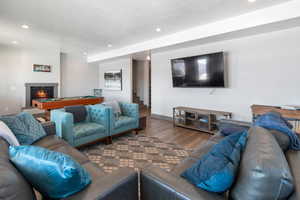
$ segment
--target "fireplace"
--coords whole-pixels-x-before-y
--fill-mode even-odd
[[[30,91],[31,93],[31,101],[35,99],[39,99],[54,98],[54,87],[52,86],[48,86],[50,87],[31,87]]]
[[[32,106],[32,100],[35,99],[36,99],[57,98],[58,94],[58,83],[27,83],[25,84],[26,90],[26,106],[27,108]]]

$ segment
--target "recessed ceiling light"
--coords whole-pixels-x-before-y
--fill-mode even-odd
[[[161,28],[156,28],[156,32],[161,32]]]
[[[148,55],[146,59],[149,60],[151,60],[151,57]]]
[[[29,29],[29,26],[25,24],[24,23],[21,27],[24,29]]]
[[[13,41],[10,43],[14,44],[18,44],[18,41]]]
[[[111,48],[112,46],[112,44],[108,44],[107,47]]]
[[[252,3],[256,2],[256,0],[248,0],[248,2]]]
[[[87,52],[83,52],[83,55],[87,56],[89,54]]]

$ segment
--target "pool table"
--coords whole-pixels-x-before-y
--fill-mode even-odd
[[[84,105],[91,105],[103,103],[104,99],[103,97],[87,96],[82,96],[80,97],[74,97],[60,98],[42,99],[38,99],[32,100],[32,106],[35,107],[36,107],[42,110],[51,110],[55,109],[64,108],[65,106]]]

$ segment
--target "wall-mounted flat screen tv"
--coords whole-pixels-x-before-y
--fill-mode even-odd
[[[225,79],[224,52],[215,53],[190,57],[180,58],[171,60],[172,67],[172,71],[173,87],[180,87],[184,88],[189,87],[225,87]]]

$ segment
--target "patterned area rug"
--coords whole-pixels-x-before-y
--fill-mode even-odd
[[[138,135],[129,134],[124,136],[114,139],[112,145],[99,144],[82,149],[82,152],[88,156],[90,160],[100,166],[106,173],[110,173],[122,167],[128,167],[133,168],[136,170],[140,169],[149,164],[152,164],[161,168],[167,171],[171,171],[172,169],[184,159],[190,155],[191,151],[177,146],[176,144],[170,143],[165,143],[159,139],[155,137],[149,137],[142,134]]]

